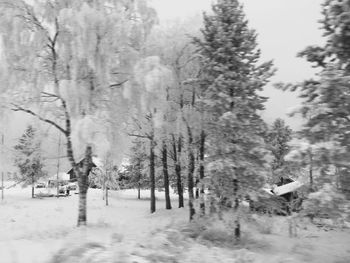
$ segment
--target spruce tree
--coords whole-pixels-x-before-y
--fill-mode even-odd
[[[126,168],[128,176],[129,174],[129,179],[127,183],[127,187],[132,188],[138,188],[138,199],[141,199],[141,189],[144,189],[148,187],[150,183],[146,172],[147,168],[147,155],[145,147],[145,142],[137,139],[133,141],[133,145],[131,149],[130,164]]]
[[[260,52],[257,48],[256,33],[248,27],[248,22],[245,16],[242,5],[236,0],[219,0],[213,7],[213,15],[204,14],[204,26],[202,30],[203,39],[195,39],[204,66],[201,79],[201,101],[204,105],[205,112],[210,117],[206,124],[208,148],[207,162],[211,179],[211,188],[222,200],[230,200],[233,204],[233,208],[237,212],[241,198],[250,191],[259,188],[264,180],[266,151],[263,136],[265,125],[259,115],[259,111],[264,109],[264,103],[267,99],[258,94],[273,73],[272,62],[267,62],[259,65]],[[240,229],[239,216],[235,217],[235,235],[238,240],[240,236]]]
[[[299,97],[303,100],[302,105],[298,111],[305,118],[306,122],[301,133],[311,144],[323,144],[327,146],[322,148],[322,154],[319,154],[318,160],[313,160],[319,163],[323,170],[328,169],[330,163],[343,170],[347,170],[347,178],[349,178],[350,170],[349,160],[350,156],[350,95],[349,91],[350,69],[350,50],[349,46],[350,36],[350,1],[325,0],[322,6],[322,13],[323,17],[320,22],[324,32],[325,44],[321,46],[309,46],[299,53],[299,56],[303,57],[317,68],[318,72],[312,79],[306,80],[301,83],[284,85],[280,86],[281,88],[299,92]],[[350,179],[342,181],[341,189],[350,192]],[[334,181],[335,177],[329,178]]]
[[[271,179],[272,182],[276,183],[280,177],[284,177],[287,172],[288,174],[288,165],[284,158],[290,151],[290,147],[288,143],[292,140],[292,131],[289,126],[285,124],[284,120],[277,118],[267,132],[266,140],[267,144],[273,155],[273,158],[271,166],[273,172],[273,176]]]
[[[14,146],[15,153],[15,157],[14,161],[19,170],[20,177],[15,179],[24,182],[24,185],[32,185],[32,198],[34,198],[34,185],[37,180],[41,177],[45,176],[47,172],[43,171],[44,161],[41,155],[40,144],[37,135],[37,131],[30,125],[29,125],[19,140],[18,144]]]

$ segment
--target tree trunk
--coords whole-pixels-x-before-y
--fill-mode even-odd
[[[31,176],[32,182],[32,189],[31,194],[32,192],[32,198],[34,198],[34,174],[33,172]]]
[[[137,188],[138,192],[137,197],[139,199],[141,199],[140,195],[141,189],[142,172],[142,168],[141,168],[142,166],[141,161],[138,157],[137,163],[138,179],[137,184]]]
[[[241,234],[240,225],[240,221],[238,213],[239,203],[238,194],[238,190],[239,186],[238,183],[238,179],[234,179],[234,203],[235,221],[234,220],[235,224],[234,234],[236,241],[240,241]]]
[[[309,156],[310,161],[309,170],[309,177],[310,187],[309,187],[312,192],[313,188],[313,158],[311,150],[310,149]]]
[[[199,176],[200,175],[196,174],[195,187],[196,185],[195,194],[195,199],[199,199],[200,195],[199,182],[200,184]],[[198,162],[198,159],[197,160]]]
[[[87,217],[86,205],[87,203],[88,178],[89,172],[90,174],[91,166],[92,150],[91,146],[87,146],[86,148],[85,157],[82,170],[81,169],[76,167],[77,172],[78,171],[79,175],[78,179],[79,191],[79,208],[78,221],[77,226],[86,225]]]
[[[198,171],[196,171],[195,174],[195,199],[199,199],[200,195],[200,180]],[[199,163],[199,155],[197,152],[197,155],[194,162]]]
[[[216,205],[213,189],[212,191],[209,186],[208,192],[209,190],[209,211],[210,215],[214,215],[217,211],[215,204]]]
[[[109,202],[108,197],[108,186],[106,186],[106,205],[107,207],[109,205],[108,200]]]
[[[154,213],[156,211],[156,207],[155,190],[155,162],[154,145],[154,141],[153,136],[152,139],[150,141],[150,179],[151,187],[150,185],[151,191],[151,202],[150,207],[151,213]]]
[[[205,174],[204,167],[204,161],[205,143],[205,138],[206,136],[204,130],[202,130],[200,136],[200,140],[199,159],[199,163],[200,161],[199,168],[199,174],[201,183],[200,192],[200,206],[201,214],[204,215],[205,215],[205,210],[204,193],[204,182],[203,182]]]
[[[190,125],[187,125],[187,129],[189,138],[188,145],[188,161],[189,159],[188,168],[188,184],[189,204],[189,215],[190,221],[192,220],[194,215],[195,215],[194,202],[194,174],[195,158],[192,147],[193,147],[193,141],[192,132],[189,126]]]
[[[65,101],[61,100],[65,113],[66,130],[64,133],[66,137],[67,141],[67,156],[73,169],[73,171],[78,180],[79,195],[78,219],[77,226],[86,225],[86,218],[87,220],[86,211],[87,192],[88,184],[88,175],[91,169],[91,160],[92,150],[90,146],[87,146],[85,154],[85,160],[83,169],[77,166],[79,165],[75,161],[73,153],[73,148],[71,138],[71,125],[70,118]]]
[[[102,200],[105,200],[106,190],[106,175],[103,174],[102,190]]]
[[[171,209],[170,191],[169,186],[169,176],[168,172],[167,155],[168,155],[167,150],[167,146],[165,141],[163,141],[162,154],[163,173],[164,179],[165,197],[166,205],[166,209]]]
[[[87,218],[86,213],[87,195],[87,191],[82,189],[79,186],[79,204],[78,213],[79,211],[78,217],[78,221],[77,225],[78,227],[84,225],[86,225]],[[81,172],[80,176],[83,176],[83,172]]]
[[[180,157],[182,149],[182,139],[180,134],[179,138],[178,143],[176,143],[175,136],[173,136],[173,148],[174,154],[175,170],[177,186],[178,200],[178,206],[179,208],[184,207],[183,187],[182,183],[181,170],[181,164]]]
[[[194,204],[193,205],[194,199],[194,185],[193,181],[194,165],[194,159],[195,159],[192,151],[190,151],[189,154],[188,159],[189,157],[188,183],[189,201],[190,219],[191,220],[192,220],[195,213]]]
[[[4,172],[1,172],[1,200],[4,200]]]

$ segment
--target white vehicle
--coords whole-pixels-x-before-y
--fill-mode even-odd
[[[72,182],[67,185],[67,186],[70,191],[74,191],[77,190],[77,184]]]
[[[38,188],[46,188],[46,184],[44,183],[37,183],[35,187]]]

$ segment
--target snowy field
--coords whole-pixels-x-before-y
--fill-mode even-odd
[[[88,196],[88,226],[84,228],[76,228],[78,197],[74,192],[70,197],[31,199],[31,188],[12,188],[5,191],[5,199],[0,206],[0,263],[81,262],[214,262],[281,262],[297,262],[346,263],[350,262],[350,233],[349,229],[326,231],[310,225],[304,226],[298,230],[298,237],[289,239],[284,217],[260,218],[263,223],[252,226],[248,224],[243,225],[244,230],[249,233],[245,246],[232,249],[201,243],[197,240],[187,239],[178,231],[179,227],[185,225],[188,219],[188,209],[177,209],[177,197],[173,194],[173,210],[166,211],[162,192],[157,192],[157,212],[151,216],[149,212],[148,191],[143,191],[141,195],[144,199],[137,200],[137,192],[132,190],[118,191],[110,191],[109,207],[104,205],[101,190],[89,189]]]

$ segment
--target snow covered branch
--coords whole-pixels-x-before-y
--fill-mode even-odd
[[[28,109],[26,109],[22,107],[15,104],[11,104],[15,107],[11,109],[14,111],[21,111],[29,114],[36,117],[42,121],[43,121],[55,127],[59,130],[65,134],[68,132],[59,125],[53,121],[49,119],[47,119]]]

